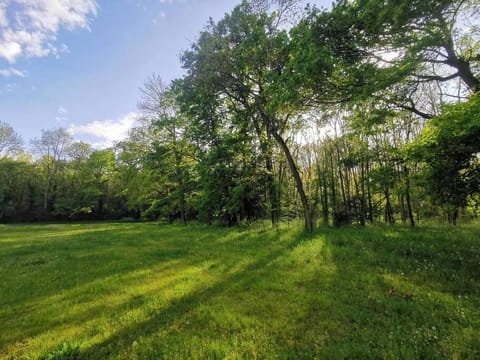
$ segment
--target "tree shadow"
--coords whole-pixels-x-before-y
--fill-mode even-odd
[[[178,239],[179,229],[151,227],[159,230],[143,239],[136,235],[146,235],[135,226],[122,225],[104,229],[82,224],[83,229],[79,235],[67,230],[58,232],[64,227],[51,225],[41,227],[49,231],[31,234],[28,228],[23,228],[19,232],[18,247],[0,245],[0,268],[3,272],[0,287],[0,318],[4,328],[11,330],[1,336],[0,347],[5,347],[11,344],[36,335],[66,323],[74,323],[79,319],[87,319],[91,315],[107,310],[110,306],[103,304],[72,315],[58,314],[58,310],[63,310],[59,305],[69,308],[80,303],[93,303],[98,296],[106,296],[119,290],[114,285],[129,287],[145,277],[143,272],[162,271],[162,265],[166,268],[174,267],[180,271],[198,261],[186,247],[187,238]],[[25,236],[32,236],[32,240],[25,240]],[[22,244],[26,241],[30,241],[29,245]],[[112,286],[107,285],[112,282]]]
[[[232,289],[249,291],[255,283],[262,279],[264,269],[282,256],[286,252],[304,239],[305,235],[300,233],[273,251],[269,249],[265,251],[259,250],[258,244],[251,245],[254,238],[247,232],[226,242],[222,239],[216,240],[215,244],[222,243],[226,246],[219,251],[232,251],[232,246],[237,247],[246,251],[256,249],[256,256],[251,255],[251,261],[243,267],[231,272],[223,272],[223,276],[212,285],[190,293],[177,300],[172,302],[166,307],[161,309],[148,320],[125,327],[102,342],[93,345],[82,352],[82,358],[89,359],[103,359],[128,352],[134,342],[139,339],[151,336],[162,329],[166,329],[176,321],[190,314],[197,308],[203,304],[211,302],[215,298],[223,295],[232,296]],[[266,233],[265,243],[272,243],[272,238],[279,238],[277,233]]]
[[[1,340],[7,345],[50,332],[57,333],[70,326],[84,327],[101,316],[118,324],[93,333],[80,331],[75,338],[81,342],[81,358],[90,359],[118,358],[206,357],[279,358],[446,358],[450,357],[469,358],[478,329],[474,322],[479,303],[479,274],[480,245],[473,239],[475,231],[453,231],[445,236],[445,229],[409,230],[403,227],[339,229],[323,228],[312,234],[282,229],[261,231],[169,226],[141,228],[121,228],[99,233],[97,237],[87,235],[71,238],[58,238],[46,252],[62,249],[61,254],[75,253],[76,265],[65,269],[71,274],[80,270],[81,266],[90,266],[78,286],[65,286],[64,281],[69,276],[59,277],[51,288],[41,288],[31,301],[22,300],[18,308],[34,305],[31,317],[17,315],[25,320],[45,319],[55,308],[55,301],[73,309],[68,314],[28,327],[28,321],[14,325],[25,331]],[[412,301],[388,294],[392,286],[401,293],[413,295]],[[147,309],[142,317],[120,320],[138,309]],[[458,353],[444,351],[453,343],[457,344]],[[48,276],[49,269],[45,269],[41,276]],[[154,284],[142,289],[141,283]],[[5,323],[12,321],[12,313]],[[158,276],[165,279],[156,283]],[[101,266],[110,260],[110,266]],[[174,291],[175,295],[163,296]],[[119,291],[126,294],[117,297]]]
[[[41,244],[32,244],[33,248],[1,250],[0,263],[3,267],[7,258],[11,261],[11,283],[18,280],[22,287],[32,287],[27,295],[22,289],[12,296],[0,299],[3,306],[0,318],[5,327],[11,330],[2,337],[1,347],[6,349],[13,344],[23,342],[38,335],[68,326],[78,326],[103,314],[114,317],[138,306],[178,281],[183,281],[181,277],[177,280],[176,273],[182,274],[185,269],[196,268],[213,273],[221,279],[211,287],[205,287],[200,278],[198,289],[195,293],[173,301],[166,309],[154,315],[154,319],[140,326],[133,326],[134,332],[144,328],[146,333],[160,319],[167,322],[200,301],[214,296],[233,283],[248,279],[248,273],[263,266],[275,253],[270,253],[270,248],[263,249],[257,238],[247,231],[232,232],[221,229],[200,229],[193,227],[187,231],[182,227],[171,226],[161,227],[152,226],[150,235],[140,238],[136,235],[146,234],[146,229],[140,232],[133,228],[123,226],[107,230],[103,229],[73,236],[57,236],[54,240]],[[145,273],[150,275],[155,272],[170,277],[162,281],[162,286],[135,294],[136,284],[145,280]],[[104,346],[98,345],[84,356],[89,356],[108,345],[122,342],[130,331],[126,330],[105,342]],[[132,290],[117,303],[110,305],[106,299],[99,303],[98,298],[107,299],[123,289]],[[267,245],[280,236],[277,232],[267,232],[262,242]],[[18,275],[17,268],[27,268],[25,279],[14,279]],[[55,257],[63,257],[62,267],[53,261]],[[45,278],[49,286],[34,281]],[[40,257],[46,263],[31,263]],[[9,284],[7,279],[2,285],[8,289]],[[63,309],[72,310],[58,315]],[[289,242],[300,241],[293,238]],[[81,277],[74,278],[79,272]]]
[[[328,294],[310,296],[305,316],[297,322],[295,333],[299,340],[284,349],[287,358],[358,359],[425,359],[458,358],[473,359],[480,354],[476,339],[480,331],[475,319],[480,298],[480,266],[480,245],[472,243],[472,233],[451,232],[456,238],[445,236],[442,229],[433,229],[410,231],[400,228],[380,229],[326,229],[322,232],[326,245],[323,255],[337,270],[332,272],[318,271],[306,285],[312,294]]]

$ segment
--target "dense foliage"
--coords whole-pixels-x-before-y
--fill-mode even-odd
[[[211,21],[181,58],[186,75],[167,85],[156,75],[148,79],[142,89],[139,109],[143,115],[139,126],[131,131],[129,138],[108,149],[95,150],[85,143],[75,143],[65,129],[44,130],[39,139],[32,141],[32,154],[26,153],[21,140],[10,125],[0,122],[0,221],[60,220],[138,218],[214,222],[231,225],[267,218],[273,223],[299,217],[304,219],[306,229],[311,230],[319,220],[337,225],[381,221],[392,223],[398,220],[412,224],[431,218],[443,218],[455,224],[459,216],[468,217],[478,216],[480,159],[480,108],[479,104],[480,56],[479,4],[475,1],[454,0],[430,1],[337,1],[330,10],[306,7],[302,12],[291,11],[299,1],[244,1],[218,22]]]

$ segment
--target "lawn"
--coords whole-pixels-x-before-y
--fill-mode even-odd
[[[413,230],[402,227],[376,227],[340,229],[320,228],[313,234],[304,234],[298,226],[283,226],[275,230],[261,224],[245,229],[227,229],[195,225],[187,226],[150,223],[90,223],[49,225],[0,225],[0,359],[271,359],[480,359],[480,225],[467,225],[457,228],[433,226]]]

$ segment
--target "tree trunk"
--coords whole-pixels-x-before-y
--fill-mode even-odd
[[[472,71],[470,63],[463,58],[457,56],[454,49],[453,43],[453,39],[450,37],[446,46],[445,47],[448,56],[447,63],[449,65],[456,68],[458,71],[458,75],[472,92],[473,93],[477,93],[480,89],[480,80],[476,77]]]
[[[415,223],[414,216],[412,208],[410,192],[410,186],[409,171],[407,166],[404,166],[403,168],[405,176],[406,194],[405,193],[406,198],[406,202],[408,214],[409,219],[411,227],[415,227]]]
[[[373,207],[372,193],[371,189],[370,176],[370,165],[367,159],[366,170],[368,178],[367,185],[367,191],[368,211],[368,219],[371,224],[373,224],[374,220]]]
[[[337,212],[336,189],[335,181],[334,170],[333,156],[334,155],[330,154],[330,170],[331,180],[332,198],[332,202],[331,200],[333,213],[334,214]]]
[[[274,170],[273,162],[272,157],[272,151],[270,141],[270,137],[267,131],[266,134],[267,140],[264,139],[264,130],[257,121],[254,121],[254,125],[256,133],[260,143],[260,148],[265,159],[265,164],[268,174],[267,179],[268,183],[267,185],[268,196],[271,208],[271,222],[273,227],[277,223],[281,216],[280,211],[280,197],[275,185]]]
[[[407,211],[405,202],[405,198],[404,194],[400,193],[398,197],[400,209],[400,214],[402,223],[405,224],[407,220]]]
[[[336,148],[337,160],[337,165],[340,183],[341,190],[343,202],[345,209],[347,206],[347,199],[346,194],[344,180],[341,165],[341,159],[340,152],[338,146],[338,144],[335,144]]]
[[[393,211],[390,199],[390,195],[389,190],[387,187],[384,192],[386,200],[385,211],[385,222],[389,224],[393,224],[394,222]]]
[[[177,131],[175,122],[174,124],[173,122],[171,131],[173,146],[174,157],[175,163],[175,167],[174,172],[179,190],[179,206],[180,216],[182,223],[186,224],[186,211],[185,188],[185,183],[184,174],[182,168],[182,157],[178,150],[178,144],[176,132]]]
[[[267,184],[268,190],[268,194],[271,207],[271,222],[273,226],[277,223],[280,216],[279,213],[281,212],[279,211],[280,205],[279,200],[277,195],[278,193],[275,185],[274,170],[271,154],[266,155],[266,166],[268,174],[267,178],[269,183]]]
[[[48,207],[48,185],[47,185],[44,190],[43,199],[44,197],[43,202],[43,206],[45,214],[47,213]]]
[[[272,131],[272,136],[277,142],[280,146],[285,155],[291,172],[295,182],[296,188],[302,204],[304,215],[305,225],[305,229],[310,232],[313,231],[313,227],[312,214],[310,206],[306,195],[304,189],[303,183],[299,172],[289,148],[284,140],[276,131]]]
[[[328,205],[329,207],[328,194],[327,177],[325,174],[325,169],[322,177],[320,174],[321,170],[318,166],[317,170],[318,172],[318,176],[321,177],[322,181],[321,187],[322,205],[322,209],[323,223],[324,225],[328,225],[329,221],[329,214]]]

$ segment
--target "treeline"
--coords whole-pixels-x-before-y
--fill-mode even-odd
[[[94,150],[88,144],[75,142],[64,129],[46,130],[31,144],[32,155],[26,153],[16,132],[5,122],[0,127],[0,221],[62,220],[140,218],[187,221],[194,220],[231,225],[269,218],[273,224],[283,220],[303,218],[308,231],[320,222],[338,225],[401,221],[412,225],[433,218],[455,223],[460,215],[478,217],[480,200],[480,80],[479,3],[466,0],[435,0],[337,1],[331,9],[301,8],[296,0],[259,1],[242,2],[218,22],[210,21],[197,40],[180,58],[186,75],[166,85],[156,74],[149,78],[141,90],[139,109],[142,114],[140,125],[133,129],[127,139],[108,149]]]

